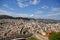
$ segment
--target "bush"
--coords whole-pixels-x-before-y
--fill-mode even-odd
[[[55,33],[57,32],[52,32],[50,36],[49,35],[49,40],[60,40],[60,32]]]
[[[30,37],[26,40],[37,40],[37,39],[33,37]]]

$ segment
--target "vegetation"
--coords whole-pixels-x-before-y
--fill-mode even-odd
[[[49,40],[60,40],[60,32],[55,33],[57,32],[52,32],[50,36],[49,35]]]
[[[15,17],[7,15],[0,15],[0,19],[19,19],[28,20],[33,19],[34,21],[34,18],[22,17]]]
[[[26,40],[37,40],[37,39],[33,37],[30,37]]]

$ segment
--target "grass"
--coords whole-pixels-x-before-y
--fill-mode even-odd
[[[26,39],[28,40],[37,40],[37,39],[33,37],[29,37],[29,38]]]

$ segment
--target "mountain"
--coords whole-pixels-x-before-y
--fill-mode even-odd
[[[48,23],[55,23],[60,22],[60,20],[48,19],[39,19],[41,18],[38,19],[30,18],[18,17],[14,17],[7,15],[0,15],[0,19],[19,19],[28,20],[32,20],[30,19],[35,20],[37,20],[41,22]]]
[[[6,15],[0,15],[0,19],[13,19],[14,17]]]
[[[27,18],[19,17],[15,17],[7,15],[0,15],[0,19],[20,19],[29,20],[34,18]]]
[[[37,19],[41,22],[46,23],[58,23],[59,22],[60,24],[60,20],[48,19]]]

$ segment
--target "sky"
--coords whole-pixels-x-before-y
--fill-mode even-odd
[[[0,0],[0,15],[8,15],[16,17],[24,17],[33,18],[37,18],[50,19],[55,19],[60,20],[60,0]]]

